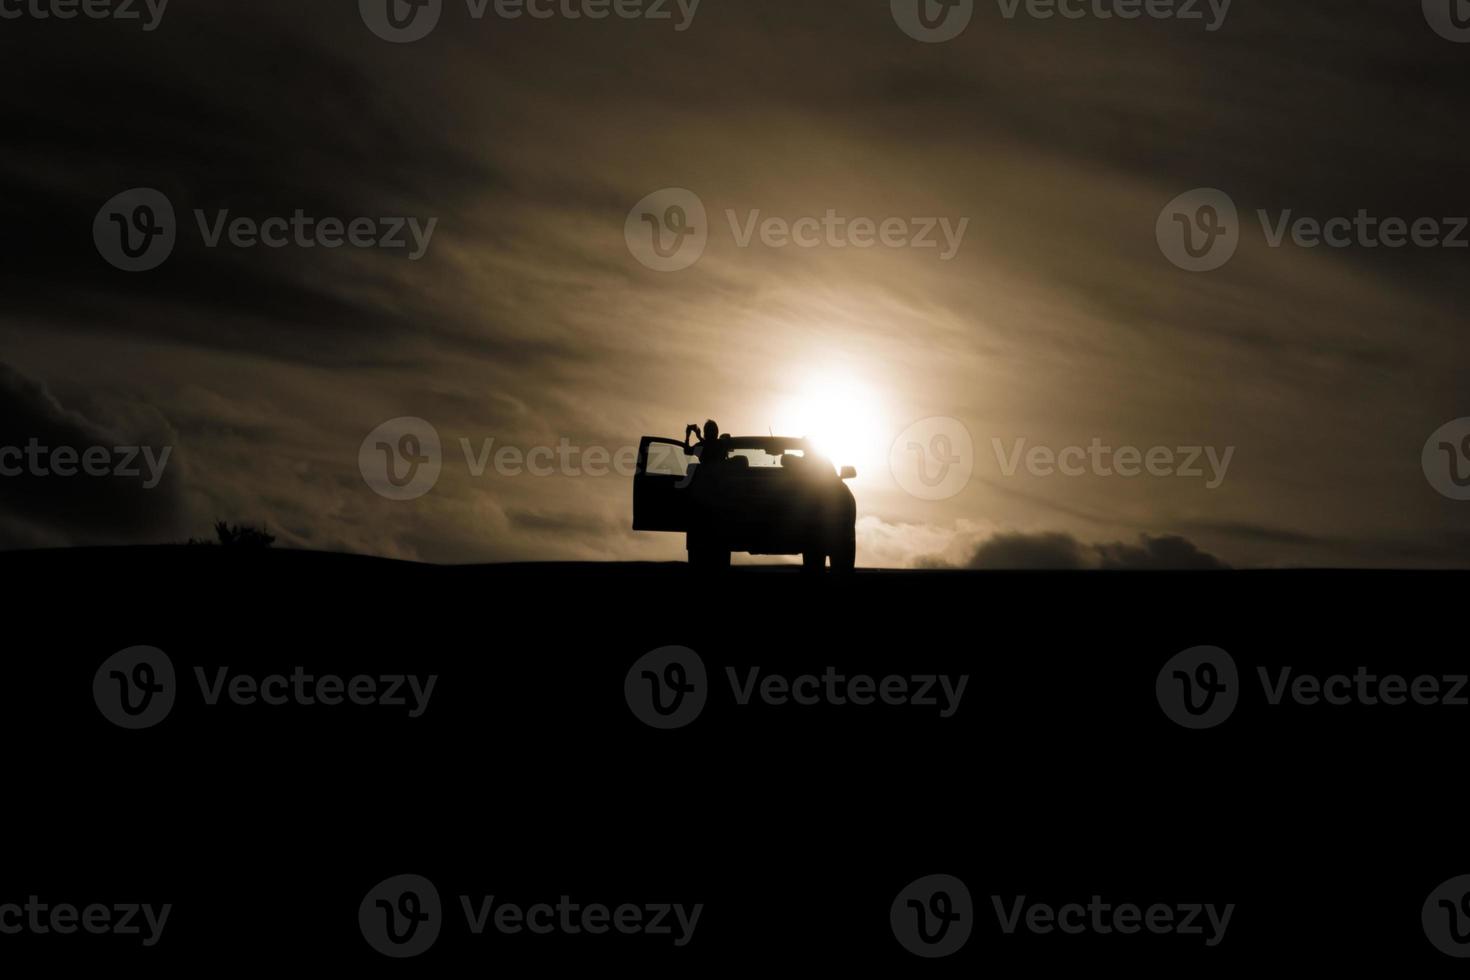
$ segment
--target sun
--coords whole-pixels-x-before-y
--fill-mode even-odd
[[[838,466],[851,465],[860,468],[880,464],[885,450],[879,401],[874,390],[858,378],[848,375],[826,374],[811,377],[800,387],[798,394],[781,407],[778,417],[776,433],[807,437],[825,457]]]

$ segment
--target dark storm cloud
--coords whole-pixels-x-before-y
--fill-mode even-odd
[[[0,538],[9,547],[70,544],[94,540],[121,542],[154,540],[177,530],[180,513],[180,475],[172,458],[174,447],[166,432],[139,433],[64,408],[47,389],[0,362],[0,510],[6,517],[0,524]]]
[[[558,339],[554,330],[496,329],[495,315],[459,300],[461,269],[446,256],[479,236],[471,202],[506,190],[493,162],[459,138],[459,126],[430,118],[420,101],[405,96],[397,78],[370,60],[345,58],[336,51],[339,31],[311,31],[310,19],[266,6],[257,18],[240,8],[190,11],[190,37],[139,47],[85,25],[69,38],[74,65],[42,87],[8,88],[0,98],[12,127],[8,165],[0,168],[0,192],[14,222],[29,229],[25,238],[11,238],[3,276],[12,312],[63,322],[71,329],[117,333],[347,367],[412,365],[414,342],[431,342],[508,365],[576,361],[585,348]],[[221,214],[258,221],[302,213],[310,219],[403,218],[438,222],[424,260],[407,259],[414,242],[406,229],[404,249],[206,248],[199,211],[211,227]],[[132,186],[155,187],[171,200],[176,212],[180,240],[166,265],[147,275],[124,274],[99,261],[89,230],[96,211],[112,194]],[[495,139],[494,121],[477,119],[476,139]]]
[[[1172,535],[1156,536],[1140,535],[1137,542],[1084,543],[1068,533],[1007,533],[997,534],[980,544],[964,567],[991,570],[1218,570],[1229,567],[1214,556],[1206,553],[1187,539]]]
[[[395,98],[395,88],[366,65],[342,59],[322,37],[303,36],[288,20],[221,10],[190,12],[190,39],[139,46],[89,24],[69,35],[69,71],[49,75],[45,85],[7,86],[0,100],[10,127],[8,165],[0,171],[0,190],[11,218],[31,231],[8,255],[4,275],[14,312],[42,314],[90,329],[148,333],[186,342],[349,364],[373,359],[362,346],[396,333],[465,330],[460,311],[436,309],[413,286],[401,248],[350,255],[339,249],[206,249],[195,211],[261,220],[274,216],[328,218],[412,216],[424,219],[461,209],[464,197],[499,183],[489,164],[466,153],[444,130],[425,123],[421,112]],[[99,262],[88,231],[100,205],[114,194],[132,186],[156,187],[174,203],[180,241],[166,266],[149,275],[128,275]]]
[[[1094,545],[1099,568],[1105,570],[1216,570],[1228,567],[1215,556],[1202,552],[1195,544],[1181,537],[1170,535],[1155,537],[1143,535],[1136,544],[1117,542]]]

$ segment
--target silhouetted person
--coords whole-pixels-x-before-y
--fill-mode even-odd
[[[718,425],[714,420],[707,420],[704,425],[702,435],[698,426],[692,423],[687,426],[685,436],[686,445],[699,459],[702,466],[722,462],[728,454],[728,436],[721,436]],[[698,442],[690,447],[690,436],[697,438]]]

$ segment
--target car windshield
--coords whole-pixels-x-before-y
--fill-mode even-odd
[[[730,453],[731,458],[740,457],[746,460],[746,465],[752,468],[767,467],[779,467],[785,465],[785,457],[792,457],[800,458],[803,454],[801,450],[787,450],[783,453],[772,453],[758,447],[741,447],[732,449]]]
[[[798,471],[813,475],[827,470],[835,473],[830,462],[808,448],[797,445],[777,445],[745,446],[731,447],[728,457],[740,468],[768,472],[776,470]]]

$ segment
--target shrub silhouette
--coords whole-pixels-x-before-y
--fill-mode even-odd
[[[262,549],[270,547],[275,541],[275,537],[262,528],[257,528],[251,525],[231,525],[224,521],[218,521],[214,526],[218,544],[225,547],[244,549]],[[212,545],[217,542],[200,541],[191,538],[188,543],[192,545]]]

